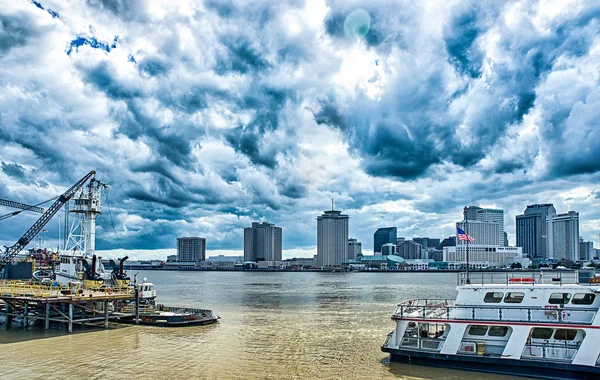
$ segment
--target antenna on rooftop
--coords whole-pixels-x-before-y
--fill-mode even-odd
[[[332,197],[331,201],[332,199],[332,211],[334,211],[334,200]]]

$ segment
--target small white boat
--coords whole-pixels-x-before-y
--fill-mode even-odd
[[[600,277],[591,276],[586,283],[580,285],[578,272],[538,273],[491,273],[471,275],[459,274],[458,294],[455,300],[414,299],[398,305],[392,317],[396,324],[396,329],[389,334],[381,349],[389,353],[392,361],[514,375],[555,379],[600,378],[600,283]]]

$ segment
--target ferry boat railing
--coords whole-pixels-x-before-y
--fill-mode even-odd
[[[468,284],[475,285],[479,285],[502,284],[506,285],[513,284],[521,284],[523,283],[532,285],[541,284],[578,284],[580,280],[578,271],[521,271],[517,272],[472,272],[468,273],[462,272],[457,274],[457,283],[459,286]]]
[[[517,322],[554,323],[573,324],[591,324],[599,309],[595,308],[548,307],[503,306],[455,305],[454,300],[440,300],[422,299],[407,301],[398,305],[392,318],[401,319],[450,320],[494,321]]]
[[[407,347],[420,349],[424,350],[439,351],[442,345],[445,340],[438,338],[432,338],[410,337],[403,337],[401,344],[402,347]]]
[[[572,361],[576,354],[579,348],[579,344],[566,344],[544,343],[530,343],[525,345],[522,354],[522,358],[547,360],[568,361]]]

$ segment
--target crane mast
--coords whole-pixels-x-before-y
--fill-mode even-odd
[[[95,171],[92,170],[64,193],[56,200],[30,228],[13,246],[8,247],[0,259],[0,271],[4,273],[4,267],[23,249],[27,246],[61,208],[68,200],[72,198],[81,187],[91,178],[95,176]]]

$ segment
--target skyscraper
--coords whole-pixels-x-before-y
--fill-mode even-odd
[[[348,238],[349,216],[343,214],[339,211],[332,210],[330,211],[325,211],[323,215],[317,217],[317,265],[324,267],[339,266],[348,261]]]
[[[348,258],[349,260],[353,260],[357,258],[359,256],[358,255],[362,254],[362,243],[351,237],[348,241]]]
[[[244,228],[244,261],[252,261],[256,262],[263,261],[282,261],[282,229],[272,224],[265,222],[261,223],[253,222],[251,227]]]
[[[398,248],[398,255],[405,259],[422,259],[422,245],[412,240],[407,240],[402,243]]]
[[[548,258],[547,254],[548,238],[548,217],[557,214],[553,204],[534,204],[528,206],[522,215],[516,215],[516,246],[523,248],[523,254],[528,254],[535,257]]]
[[[484,208],[477,206],[468,206],[464,208],[463,215],[465,221],[477,221],[489,223],[497,223],[499,226],[499,241],[496,243],[490,243],[492,244],[496,244],[501,246],[505,246],[504,239],[504,214],[503,210],[499,209]]]
[[[580,255],[580,260],[592,260],[595,255],[595,251],[593,247],[593,242],[589,241],[585,241],[580,237],[579,243]]]
[[[182,237],[177,239],[177,260],[186,262],[195,261],[205,261],[206,239],[199,237]]]
[[[457,222],[455,226],[463,230],[476,241],[471,244],[502,246],[500,236],[500,225],[494,222],[474,221],[465,221],[461,222]],[[459,240],[457,245],[463,245],[467,242],[463,240]]]
[[[423,249],[433,248],[437,248],[440,243],[440,239],[436,238],[429,238],[425,237],[421,238],[417,237],[418,238],[413,238],[412,240],[420,244],[421,244]]]
[[[568,213],[548,216],[548,225],[547,229],[548,233],[548,254],[547,258],[560,260],[563,259],[574,261],[580,260],[579,243],[579,213],[570,210]]]
[[[397,227],[387,227],[385,228],[379,228],[374,234],[374,254],[381,253],[382,251],[382,245],[389,243],[397,244]]]

